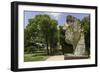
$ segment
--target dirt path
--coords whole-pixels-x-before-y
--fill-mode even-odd
[[[59,55],[57,56],[53,56],[49,57],[46,61],[55,61],[64,60],[64,55]]]

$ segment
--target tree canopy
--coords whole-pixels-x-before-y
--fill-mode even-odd
[[[88,53],[89,55],[90,53],[90,16],[85,16],[87,17],[84,17],[81,23],[82,23],[82,27],[84,28],[85,42],[85,46],[86,50]]]
[[[40,46],[38,45],[37,44],[37,43],[41,43],[43,45],[47,48],[47,53],[48,55],[53,54],[53,50],[51,51],[52,48],[56,46],[56,43],[58,39],[57,38],[57,26],[58,24],[56,20],[49,18],[51,17],[45,14],[43,15],[39,14],[41,15],[37,15],[33,18],[29,19],[29,23],[24,30],[24,32],[25,38],[24,36],[25,44],[26,48],[30,42],[32,45],[31,46],[35,45],[34,49],[38,47],[36,46]]]

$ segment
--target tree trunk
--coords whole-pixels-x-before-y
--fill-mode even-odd
[[[48,44],[48,37],[46,35],[46,43],[47,51],[47,55],[49,55],[49,51]]]

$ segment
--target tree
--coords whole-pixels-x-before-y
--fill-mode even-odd
[[[39,28],[39,20],[40,20],[39,17],[37,16],[34,18],[29,19],[29,24],[24,28],[24,46],[26,51],[25,52],[26,52],[30,50],[32,52],[32,51],[35,52],[36,50],[38,50],[38,47],[39,45],[37,43],[44,42],[44,38],[42,38],[42,35]],[[41,38],[42,38],[42,39]]]
[[[49,36],[50,34],[49,38],[50,48],[50,54],[53,55],[57,52],[54,51],[56,51],[57,43],[59,38],[58,37],[58,31],[57,26],[58,24],[56,20],[51,19],[50,24],[50,28],[49,26],[50,30]]]
[[[49,55],[50,54],[49,49],[49,42],[50,30],[50,17],[47,15],[41,15],[40,20],[41,18],[40,23],[40,29],[43,35],[43,36],[45,39],[47,50],[47,54]]]
[[[86,50],[88,53],[89,56],[90,52],[90,16],[87,16],[83,18],[81,24],[82,22],[82,26],[84,29],[85,41],[85,46]]]
[[[64,56],[65,51],[64,51],[66,43],[65,45],[66,41],[65,43],[65,30],[63,30],[63,26],[59,26],[60,30],[59,29],[60,38],[59,36],[61,47],[62,45],[62,52]]]
[[[48,55],[53,55],[54,53],[53,54],[54,50],[54,49],[57,44],[57,24],[58,24],[56,20],[52,19],[47,15],[43,15],[42,18],[42,19],[40,23],[41,32],[42,32],[46,42],[47,46],[47,51]]]
[[[37,15],[33,18],[29,19],[29,23],[26,27],[25,30],[24,34],[25,32],[25,39],[26,43],[25,41],[25,44],[31,42],[34,44],[32,45],[36,45],[36,43],[40,43],[45,44],[45,45],[47,49],[47,53],[48,55],[53,54],[53,49],[50,48],[54,48],[56,46],[57,40],[56,38],[57,34],[57,24],[58,24],[56,20],[52,19],[51,19],[49,15],[43,14],[44,15],[38,14],[40,15]],[[26,41],[27,39],[29,42]],[[28,35],[28,39],[27,37]]]

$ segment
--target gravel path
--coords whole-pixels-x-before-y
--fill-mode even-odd
[[[59,55],[57,56],[53,56],[49,57],[46,61],[55,61],[64,60],[64,55]]]

